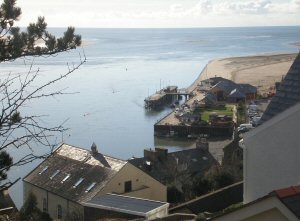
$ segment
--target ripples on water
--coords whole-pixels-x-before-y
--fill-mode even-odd
[[[299,27],[263,27],[261,28],[217,28],[195,29],[76,29],[82,35],[84,43],[84,52],[87,58],[86,64],[68,78],[60,82],[52,89],[65,88],[69,91],[79,93],[72,95],[43,99],[24,108],[24,112],[50,115],[44,119],[47,124],[56,124],[68,119],[66,126],[71,129],[63,136],[63,141],[84,148],[90,148],[92,141],[96,143],[102,153],[125,159],[135,156],[142,156],[144,148],[156,145],[163,145],[169,147],[171,151],[190,147],[192,143],[153,139],[153,124],[171,110],[167,108],[159,112],[148,112],[143,109],[143,99],[165,85],[177,85],[181,87],[187,87],[193,82],[209,60],[216,58],[274,52],[296,52],[298,48],[288,44],[299,41],[300,31]],[[67,72],[67,63],[71,64],[79,60],[78,52],[83,53],[81,49],[49,58],[35,58],[34,67],[41,69],[41,77],[36,83],[50,80],[53,76]],[[19,73],[26,73],[32,60],[26,59],[24,67],[24,60],[18,60],[12,63],[1,64],[1,71],[2,75],[12,72]],[[27,174],[38,162],[19,168],[12,169],[9,177],[14,178]],[[12,188],[13,197],[20,207],[22,192],[19,184]],[[58,35],[62,33],[63,29],[52,29],[51,32]],[[15,156],[20,152],[14,151]]]

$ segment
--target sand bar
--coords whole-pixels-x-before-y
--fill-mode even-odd
[[[297,54],[298,53],[286,53],[284,54],[279,54],[261,55],[242,57],[234,57],[230,58],[218,59],[209,62],[195,82],[189,87],[189,90],[194,90],[197,84],[202,80],[217,76],[225,78],[232,80],[237,83],[248,83],[254,86],[258,87],[259,92],[262,93],[266,92],[276,81],[280,81],[285,74],[286,74],[294,60]]]
[[[274,86],[275,82],[280,81],[285,76],[298,53],[286,53],[284,54],[275,54],[261,55],[242,57],[236,57],[212,60],[207,65],[200,74],[198,78],[186,89],[190,92],[193,92],[195,96],[186,103],[191,104],[196,100],[202,100],[205,95],[195,90],[198,84],[203,80],[213,77],[217,76],[232,80],[237,83],[248,83],[253,85],[257,87],[260,94],[268,93],[270,87]],[[168,124],[172,125],[176,125],[180,124],[180,122],[173,112],[161,120],[158,124],[164,125]]]

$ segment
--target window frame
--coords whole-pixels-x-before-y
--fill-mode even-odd
[[[45,198],[43,198],[42,202],[43,212],[48,212],[48,210],[47,199]]]
[[[124,191],[125,193],[133,191],[132,190],[132,182],[130,179],[129,181],[125,181],[124,184]]]
[[[59,203],[57,206],[57,219],[62,219],[62,207]]]

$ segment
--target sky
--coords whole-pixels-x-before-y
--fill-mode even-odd
[[[202,27],[225,27],[248,26],[271,26],[300,25],[300,0],[200,0],[83,0],[17,0],[17,4],[22,10],[22,15],[17,24],[20,26],[26,26],[31,22],[35,22],[38,16],[44,16],[49,27],[64,27],[68,26],[83,27],[112,28],[179,28]]]

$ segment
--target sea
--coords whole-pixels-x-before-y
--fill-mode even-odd
[[[291,26],[287,27],[249,27],[227,28],[195,28],[173,29],[97,29],[79,28],[75,31],[82,36],[83,44],[79,49],[52,56],[22,58],[11,62],[1,63],[0,67],[1,79],[10,74],[20,74],[24,76],[29,72],[37,71],[39,75],[30,89],[32,89],[66,72],[80,62],[85,57],[86,61],[82,66],[68,77],[45,89],[45,92],[62,91],[67,94],[35,100],[23,106],[21,113],[23,117],[27,114],[43,116],[40,123],[49,126],[62,124],[70,129],[54,138],[57,143],[62,142],[89,150],[94,141],[101,153],[126,160],[132,157],[142,157],[144,149],[159,146],[167,147],[171,151],[181,150],[191,147],[192,142],[185,140],[173,140],[159,139],[154,137],[153,125],[172,110],[168,106],[159,111],[149,111],[144,108],[144,99],[164,87],[170,85],[175,85],[181,88],[189,87],[199,75],[207,63],[213,59],[241,56],[275,53],[298,52],[300,48],[289,43],[300,42],[300,26]],[[38,160],[20,167],[13,167],[9,172],[9,177],[11,181],[25,176],[42,161]],[[22,180],[9,189],[13,199],[18,207],[22,206],[23,199]],[[10,150],[11,154],[16,160],[23,154],[28,152],[28,148]],[[50,28],[49,32],[57,36],[61,36],[65,29],[59,28]],[[36,144],[35,148],[38,153],[48,151]]]

